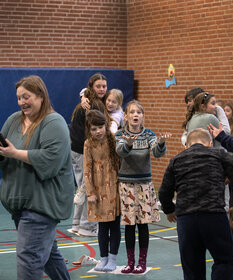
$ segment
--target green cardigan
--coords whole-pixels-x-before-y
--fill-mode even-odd
[[[214,126],[218,128],[219,126],[219,121],[215,115],[207,113],[195,113],[187,124],[187,132],[189,132],[197,128],[202,128],[208,130],[207,126],[211,123]],[[216,147],[221,147],[221,144],[217,141],[214,138],[213,141],[213,146]]]
[[[26,135],[22,135],[22,129],[20,120],[21,112],[16,112],[8,118],[2,128],[2,135],[10,140],[17,149],[27,149],[29,159],[31,164],[12,158],[4,158],[0,163],[0,167],[2,171],[2,176],[0,192],[0,198],[4,206],[11,214],[15,214],[23,209],[28,209],[40,213],[45,214],[54,219],[59,221],[69,218],[72,210],[74,189],[74,181],[72,171],[72,164],[71,159],[69,133],[67,125],[62,116],[57,113],[52,113],[47,116],[36,129],[30,140],[29,146],[25,148]]]

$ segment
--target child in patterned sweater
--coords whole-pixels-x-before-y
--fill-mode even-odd
[[[125,237],[128,262],[127,266],[120,272],[125,273],[131,273],[140,274],[146,272],[146,261],[149,242],[149,236],[148,223],[158,222],[160,219],[155,191],[152,181],[150,157],[150,151],[152,151],[153,156],[158,158],[163,156],[166,151],[165,139],[171,136],[170,132],[161,135],[158,141],[154,132],[148,129],[143,126],[144,118],[144,110],[140,102],[133,100],[127,104],[125,111],[125,126],[115,134],[116,142],[116,149],[117,153],[121,158],[121,166],[118,175],[122,217],[121,224],[125,226]],[[137,224],[139,235],[139,244],[140,252],[138,265],[134,269],[135,260],[134,256],[135,246],[135,230]]]

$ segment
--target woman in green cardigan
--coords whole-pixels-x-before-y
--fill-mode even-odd
[[[16,94],[21,111],[12,114],[6,121],[2,128],[1,133],[6,139],[8,147],[0,147],[0,157],[1,155],[0,167],[2,171],[2,178],[0,192],[0,197],[3,205],[12,215],[14,221],[18,232],[17,245],[17,278],[27,280],[37,280],[42,279],[44,270],[50,278],[56,280],[60,279],[65,280],[70,278],[63,258],[58,250],[55,236],[56,232],[56,226],[59,221],[69,218],[71,214],[74,188],[71,159],[69,133],[66,123],[62,116],[55,112],[51,106],[47,89],[42,79],[38,76],[29,76],[22,79],[16,83]]]

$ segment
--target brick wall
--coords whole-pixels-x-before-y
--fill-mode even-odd
[[[137,96],[144,106],[146,113],[146,125],[157,133],[168,131],[173,133],[172,139],[168,141],[168,151],[166,157],[153,160],[153,174],[155,186],[159,186],[166,166],[170,158],[183,149],[180,142],[182,132],[181,125],[185,115],[184,94],[193,87],[202,87],[207,91],[215,94],[217,98],[227,101],[233,99],[233,1],[199,0],[194,1],[186,0],[151,1],[147,0],[128,0],[128,35],[127,68],[135,70],[135,78],[137,82]],[[177,86],[165,87],[165,81],[168,77],[167,70],[170,63],[174,65],[176,69]]]
[[[159,186],[165,168],[170,158],[183,149],[179,141],[182,133],[181,124],[185,115],[184,93],[194,87],[202,87],[225,101],[233,99],[232,91],[233,77],[233,1],[225,0],[136,0],[5,0],[0,2],[0,67],[45,67],[98,68],[118,68],[135,70],[135,79],[136,95],[143,104],[146,112],[146,126],[152,128],[156,133],[168,131],[173,132],[173,137],[168,143],[168,151],[166,157],[152,160],[153,175],[155,186]],[[176,67],[176,73],[177,85],[166,89],[167,69],[171,62]]]
[[[59,0],[5,0],[0,2],[0,67],[60,67],[64,68],[68,67],[81,68],[126,68],[127,26],[127,17],[125,0]]]

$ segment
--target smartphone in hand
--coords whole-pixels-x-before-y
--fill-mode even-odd
[[[0,132],[0,145],[4,146],[2,147],[7,147],[8,145],[6,142],[6,141],[2,134]]]

